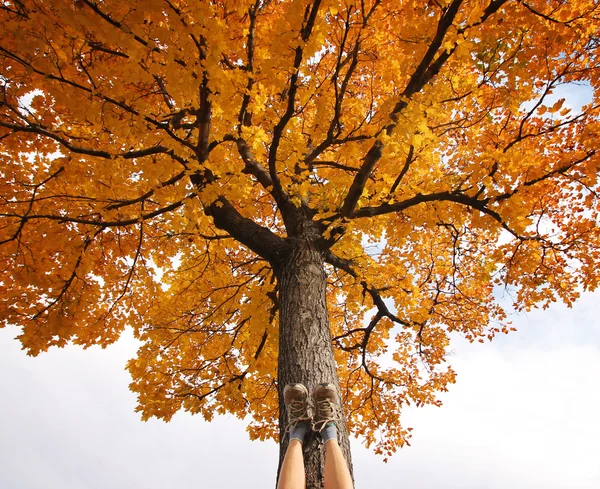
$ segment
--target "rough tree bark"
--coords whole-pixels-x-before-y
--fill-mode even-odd
[[[305,384],[310,393],[318,383],[329,382],[335,384],[339,395],[340,389],[336,363],[334,358],[326,299],[326,274],[324,268],[324,257],[311,239],[301,238],[288,238],[288,253],[274,266],[278,281],[279,297],[279,343],[278,376],[280,419],[280,457],[278,475],[289,441],[285,431],[287,420],[285,407],[283,403],[283,389],[286,384],[299,382]],[[304,452],[307,489],[323,489],[324,450],[318,437],[310,434],[304,442]],[[351,471],[352,469],[349,441],[345,420],[338,422],[338,439]]]

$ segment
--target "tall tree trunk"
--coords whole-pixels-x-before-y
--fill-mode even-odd
[[[283,402],[283,389],[286,384],[299,382],[304,384],[311,393],[316,384],[327,382],[334,384],[340,394],[339,379],[334,358],[326,300],[326,278],[323,255],[310,240],[294,240],[284,259],[278,263],[275,270],[278,278],[280,312],[279,323],[279,343],[278,380],[280,419],[280,469],[289,441],[285,431],[287,420],[286,411]],[[308,434],[304,444],[304,454],[307,489],[323,489],[324,459],[324,450],[318,436]],[[351,471],[352,471],[349,442],[345,419],[338,423],[338,439]]]

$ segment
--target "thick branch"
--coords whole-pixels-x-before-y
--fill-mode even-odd
[[[265,189],[272,187],[273,183],[269,174],[265,168],[256,160],[251,150],[243,138],[235,138],[235,140],[239,153],[243,160],[246,166],[245,165],[244,173],[249,173],[255,177]]]
[[[445,36],[455,17],[463,0],[454,0],[450,6],[440,18],[435,36],[431,42],[427,51],[412,75],[398,102],[390,115],[392,122],[386,126],[385,131],[389,136],[396,126],[399,114],[408,104],[408,99],[422,88],[433,75],[425,79],[425,74],[430,66],[436,53],[441,45]],[[383,143],[379,138],[373,145],[365,156],[360,170],[356,175],[348,191],[340,212],[341,217],[346,217],[350,215],[356,206],[370,174],[382,155]]]
[[[116,202],[112,203],[106,207],[107,210],[116,209],[127,206],[142,202],[146,200],[155,194],[155,189],[152,189],[147,192],[143,194],[136,198],[125,200],[120,200]],[[186,171],[182,171],[174,176],[168,180],[159,184],[157,188],[165,188],[172,185],[180,180],[186,175]]]
[[[133,225],[145,221],[174,210],[184,205],[185,201],[195,196],[197,194],[190,194],[183,199],[151,212],[144,213],[137,217],[132,219],[109,221],[105,221],[101,219],[95,219],[91,217],[83,218],[65,215],[66,216],[51,214],[25,214],[23,215],[15,213],[0,213],[0,217],[4,217],[20,219],[23,224],[27,221],[32,220],[51,220],[63,223],[73,223],[93,226],[97,226],[101,228],[118,227],[124,227]]]
[[[219,228],[227,232],[235,239],[263,258],[272,263],[277,263],[285,252],[286,246],[284,238],[278,236],[268,229],[258,224],[252,220],[241,215],[227,199],[221,197],[213,203],[205,208],[205,212],[209,215],[213,217],[215,225]]]
[[[370,207],[364,207],[354,212],[348,217],[355,218],[371,217],[390,213],[399,212],[422,203],[440,201],[448,201],[463,204],[477,209],[487,213],[494,212],[487,209],[483,210],[489,202],[489,199],[479,200],[460,193],[446,191],[428,194],[423,194],[419,193],[412,197],[399,202]]]
[[[55,81],[86,93],[90,97],[96,97],[114,106],[119,108],[128,113],[136,116],[140,116],[139,111],[130,106],[126,102],[117,100],[107,95],[101,93],[77,82],[66,78],[61,74],[57,75],[40,70],[33,66],[31,63],[1,46],[0,47],[0,52],[5,54],[8,58],[17,62],[29,70],[47,79]],[[154,127],[163,131],[176,141],[185,146],[193,150],[195,149],[191,143],[177,136],[168,126],[168,124],[161,123],[144,114],[143,119]]]
[[[283,217],[285,221],[289,213],[294,211],[294,206],[282,187],[278,177],[276,165],[278,148],[285,128],[295,112],[295,98],[298,87],[299,70],[303,59],[303,47],[305,43],[309,38],[314,26],[318,10],[320,6],[321,0],[315,0],[314,4],[306,9],[305,22],[300,33],[303,42],[296,47],[292,71],[287,92],[287,106],[284,114],[274,128],[272,141],[269,150],[268,161],[269,171],[273,185],[273,195],[278,204]]]
[[[238,127],[238,133],[241,134],[242,126],[250,126],[252,114],[247,110],[251,99],[250,93],[253,87],[255,79],[253,75],[254,71],[254,55],[256,22],[258,10],[260,6],[260,1],[257,1],[252,8],[248,10],[248,14],[250,22],[247,39],[247,63],[245,69],[249,74],[245,92],[238,117],[239,126]]]
[[[445,10],[438,23],[436,33],[421,61],[411,76],[409,81],[400,98],[390,115],[391,123],[384,128],[386,134],[390,136],[397,124],[399,114],[407,107],[409,99],[423,88],[431,79],[435,77],[445,63],[456,49],[457,43],[449,50],[444,50],[434,59],[442,44],[444,39],[456,16],[463,0],[454,0]],[[347,217],[353,212],[362,194],[369,176],[382,155],[383,143],[379,138],[373,145],[365,156],[360,170],[356,175],[348,191],[340,212],[341,217]],[[493,0],[485,10],[483,16],[475,25],[482,23],[502,6],[508,0]],[[458,30],[459,34],[465,31],[466,27]]]
[[[80,154],[108,159],[124,158],[125,159],[139,158],[156,154],[168,154],[176,159],[176,155],[166,147],[162,146],[156,146],[139,150],[112,154],[106,151],[90,149],[74,145],[65,138],[37,125],[21,126],[16,124],[12,124],[0,121],[0,127],[4,127],[10,129],[14,132],[24,132],[31,133],[50,138],[58,142],[59,144],[73,153]]]

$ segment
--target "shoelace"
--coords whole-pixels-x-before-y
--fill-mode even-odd
[[[296,400],[292,400],[287,406],[288,413],[288,417],[289,421],[286,427],[286,431],[293,427],[299,422],[308,418],[306,411],[306,405],[304,401]]]
[[[328,399],[324,399],[317,401],[317,404],[319,415],[323,418],[316,422],[314,426],[317,431],[321,432],[329,422],[335,422],[340,420],[336,416],[336,405]]]

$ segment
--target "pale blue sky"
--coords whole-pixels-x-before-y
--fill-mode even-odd
[[[456,341],[451,361],[459,375],[457,384],[443,397],[444,407],[407,410],[404,422],[414,428],[412,446],[401,450],[386,464],[354,441],[353,452],[357,489],[443,489],[598,489],[600,485],[600,421],[597,414],[600,403],[600,320],[597,313],[600,294],[586,294],[572,310],[560,305],[518,317],[513,321],[520,331],[483,345]],[[274,487],[278,448],[272,443],[249,442],[242,421],[227,417],[217,418],[212,424],[180,412],[169,424],[154,420],[144,424],[134,412],[135,398],[128,390],[129,377],[123,369],[126,360],[134,354],[135,344],[129,337],[105,350],[71,348],[51,351],[36,358],[26,357],[14,340],[16,329],[0,330],[0,384],[3,393],[0,405],[0,489],[144,489],[230,487],[242,486],[253,489]]]

